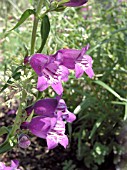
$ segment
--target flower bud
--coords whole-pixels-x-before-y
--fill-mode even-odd
[[[28,148],[31,143],[30,139],[29,141],[29,136],[25,134],[21,134],[19,137],[18,143],[20,147],[25,149]]]

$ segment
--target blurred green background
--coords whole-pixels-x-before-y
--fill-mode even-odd
[[[67,103],[68,109],[76,114],[77,120],[72,125],[68,125],[67,132],[68,130],[70,141],[71,151],[75,150],[75,160],[77,161],[82,161],[85,170],[85,167],[91,170],[104,170],[104,167],[108,167],[105,170],[110,170],[110,164],[121,168],[121,170],[127,170],[126,163],[127,127],[126,123],[127,115],[127,0],[110,0],[106,1],[102,0],[89,0],[88,4],[78,8],[67,8],[61,12],[53,12],[48,14],[51,25],[51,31],[46,44],[42,52],[45,54],[54,54],[58,49],[67,48],[71,48],[80,49],[89,43],[90,47],[88,53],[93,59],[93,67],[95,74],[94,78],[91,80],[84,74],[82,78],[78,79],[74,79],[74,74],[72,73],[68,82],[64,86],[64,92],[63,97]],[[15,70],[20,65],[22,65],[25,54],[25,47],[30,51],[30,44],[33,20],[33,16],[29,17],[25,23],[20,27],[10,33],[6,32],[13,27],[16,23],[25,9],[36,7],[36,1],[1,0],[0,3],[0,82],[0,89],[5,84],[9,77],[11,77]],[[14,100],[18,100],[19,94],[19,80],[14,79],[9,87],[2,92],[0,96],[4,100],[4,104],[9,107],[10,98]],[[35,88],[36,86],[36,76],[31,69],[31,74],[34,74],[35,78],[30,85],[28,96],[28,104],[31,104],[38,92]],[[61,169],[68,170],[80,169],[76,162],[70,158],[70,160],[64,160],[64,163],[61,165]],[[50,88],[43,93],[38,93],[38,98],[49,97],[47,96],[54,97],[54,92]],[[37,38],[36,49],[38,49],[41,41],[40,36],[40,29],[38,29]],[[0,107],[4,107],[2,102]]]

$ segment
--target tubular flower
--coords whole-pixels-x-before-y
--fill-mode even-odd
[[[41,54],[34,54],[30,59],[30,64],[31,66],[37,74],[38,75],[38,79],[37,88],[39,91],[43,91],[49,87],[50,85],[53,88],[56,93],[60,95],[63,92],[62,81],[67,81],[68,79],[69,72],[67,68],[64,66],[60,65],[57,63],[53,62],[54,59],[52,57]]]
[[[56,117],[59,115],[57,114],[60,110],[62,114],[61,115],[62,120],[66,120],[67,122],[72,123],[76,118],[76,116],[72,113],[68,111],[65,101],[58,96],[54,99],[49,99],[51,98],[43,99],[42,99],[38,101],[32,106],[31,106],[26,109],[27,114],[30,115],[33,109],[34,111],[34,113],[40,116],[47,117]]]
[[[67,147],[68,143],[68,138],[65,134],[65,123],[59,118],[58,118],[56,123],[54,127],[54,128],[51,129],[48,133],[46,138],[48,149],[52,149],[54,148],[59,144],[60,144],[65,148]]]
[[[63,5],[66,5],[64,6],[75,7],[82,6],[84,4],[88,2],[88,0],[71,0]]]
[[[85,72],[91,79],[94,75],[94,73],[92,67],[93,60],[92,59],[89,55],[86,54],[87,49],[88,51],[89,45],[85,46],[87,47],[82,48],[82,50],[70,49],[64,49],[58,50],[56,54],[52,55],[52,57],[54,57],[56,61],[57,62],[62,65],[68,68],[68,69],[75,70],[75,74],[76,78],[80,78],[83,74]]]
[[[32,134],[36,135],[36,136],[41,138],[46,139],[48,147],[48,149],[52,149],[56,147],[59,143],[60,143],[65,149],[68,144],[68,139],[66,135],[64,134],[65,132],[65,124],[62,120],[60,116],[52,118],[48,117],[38,116],[36,117],[34,117],[28,125],[28,129],[30,130]],[[59,112],[59,115],[63,114]]]
[[[21,170],[17,168],[19,165],[19,161],[18,160],[14,160],[12,161],[11,162],[11,166],[7,166],[2,162],[0,162],[0,170]]]
[[[68,138],[65,134],[65,124],[64,120],[67,122],[72,123],[76,118],[76,116],[72,113],[68,111],[65,101],[62,98],[61,100],[61,96],[58,96],[54,99],[49,99],[51,98],[43,99],[42,99],[36,102],[35,104],[31,106],[26,109],[27,114],[30,115],[33,110],[36,115],[39,115],[32,118],[31,122],[25,122],[22,124],[22,128],[29,129],[31,133],[41,138],[46,139],[47,143],[48,149],[52,149],[56,147],[59,143],[60,144],[65,148],[67,147],[68,143]]]

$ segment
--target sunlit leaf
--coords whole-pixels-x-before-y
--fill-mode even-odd
[[[50,30],[50,23],[49,19],[47,15],[46,14],[42,20],[41,25],[41,31],[40,29],[41,35],[41,40],[42,38],[41,46],[37,52],[40,53],[41,53],[43,49],[45,44],[46,44],[46,41],[48,37]]]
[[[24,22],[30,15],[35,14],[35,11],[31,9],[27,9],[21,16],[17,24],[10,30],[8,31],[11,31],[17,28],[23,23],[24,23]]]
[[[111,93],[120,100],[122,101],[126,101],[127,103],[127,99],[125,99],[123,98],[110,87],[108,85],[101,81],[97,80],[98,81],[94,81],[95,83],[102,86],[103,87]]]

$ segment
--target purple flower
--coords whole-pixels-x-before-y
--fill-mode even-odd
[[[11,162],[11,166],[7,166],[2,162],[0,162],[0,170],[21,170],[17,168],[19,165],[19,161],[18,160],[14,160],[12,161]]]
[[[48,98],[46,99],[42,99],[38,101],[33,105],[27,108],[26,111],[28,115],[30,115],[33,109],[34,111],[34,113],[40,116],[47,117],[57,117],[57,114],[60,110],[62,114],[61,116],[62,120],[66,120],[66,121],[71,123],[72,122],[76,119],[76,116],[72,113],[68,111],[65,101],[59,96],[57,98],[53,99]]]
[[[67,147],[68,143],[68,138],[65,134],[65,124],[62,120],[58,118],[58,119],[54,127],[54,128],[51,129],[48,133],[46,138],[48,149],[52,149],[54,148],[59,144],[60,144],[65,148]]]
[[[46,139],[47,143],[48,149],[52,149],[54,148],[59,144],[60,144],[65,148],[67,147],[68,143],[68,138],[65,134],[65,125],[64,120],[71,123],[72,122],[76,119],[76,116],[72,113],[68,111],[65,101],[62,98],[61,100],[61,96],[58,96],[54,99],[43,99],[38,101],[33,105],[26,109],[26,110],[29,116],[34,109],[34,113],[38,115],[33,118],[32,118],[31,122],[25,122],[22,124],[22,128],[29,129],[31,133],[41,138]]]
[[[46,89],[50,86],[53,88],[56,93],[60,95],[63,92],[62,81],[67,81],[68,79],[69,72],[67,68],[64,66],[54,62],[54,58],[41,54],[34,54],[30,59],[30,63],[31,67],[32,67],[39,77],[38,78],[37,89],[40,91],[44,91]]]
[[[91,57],[90,56],[86,54],[87,49],[88,51],[89,45],[85,46],[87,47],[82,48],[82,50],[70,49],[64,49],[58,50],[56,54],[52,55],[59,64],[63,65],[69,69],[75,70],[75,74],[76,78],[80,78],[83,74],[85,72],[91,79],[94,75],[94,73],[92,67],[92,62],[93,62]]]
[[[70,0],[70,1],[64,4],[64,5],[72,7],[76,7],[81,6],[89,1],[87,0]]]
[[[31,121],[28,126],[28,128],[31,132],[32,134],[36,135],[36,136],[41,138],[46,139],[48,147],[48,149],[52,149],[56,147],[59,143],[60,143],[65,149],[68,144],[68,139],[66,135],[64,134],[65,132],[65,123],[62,121],[61,116],[62,113],[60,112],[57,114],[59,115],[56,119],[55,117],[53,118],[40,116],[34,117]]]

